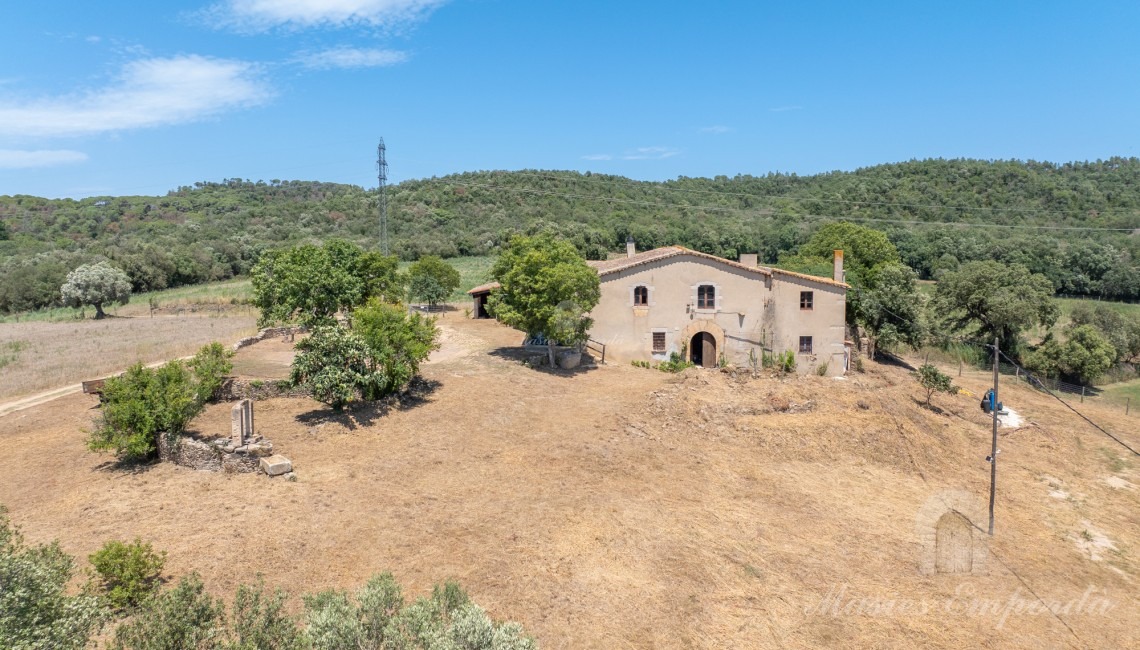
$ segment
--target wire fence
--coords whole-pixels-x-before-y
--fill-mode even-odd
[[[1083,403],[1087,399],[1094,399],[1101,398],[1103,391],[1096,387],[1069,383],[1051,378],[1039,376],[1006,361],[1000,361],[999,366],[999,374],[1012,377],[1042,392],[1050,390],[1056,393],[1062,393],[1079,397],[1079,401]],[[985,371],[992,371],[993,365],[992,361],[984,363],[966,364],[974,369]],[[1131,398],[1122,403],[1114,402],[1123,408],[1126,414],[1131,414]]]

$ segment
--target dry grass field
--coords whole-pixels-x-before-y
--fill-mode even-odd
[[[916,515],[949,492],[964,491],[986,504],[990,424],[970,395],[934,397],[938,412],[916,404],[920,391],[905,369],[874,364],[846,379],[743,377],[695,369],[676,375],[617,365],[566,373],[541,372],[521,366],[506,352],[521,336],[491,321],[443,320],[444,346],[423,369],[423,394],[393,410],[366,409],[339,415],[308,399],[274,399],[255,404],[257,429],[294,462],[299,481],[197,472],[164,464],[127,472],[83,447],[95,400],[78,394],[0,418],[0,498],[32,542],[58,538],[68,552],[83,558],[109,539],[142,538],[169,552],[167,570],[173,577],[197,570],[217,595],[264,574],[268,584],[296,592],[360,585],[371,573],[389,569],[416,595],[445,578],[457,578],[494,617],[520,621],[546,648],[773,648],[860,647],[1140,648],[1140,473],[1135,459],[1048,397],[1012,383],[1002,398],[1026,419],[1023,427],[1002,429],[996,532],[984,572],[922,575],[918,568],[929,549],[916,531]],[[288,352],[279,341],[243,349],[238,361],[253,377],[283,372]],[[229,406],[219,403],[193,423],[200,436],[229,432]],[[1140,443],[1131,419],[1086,403],[1087,413],[1134,443]],[[977,395],[984,390],[987,376],[968,372],[959,382]],[[1058,603],[1050,614],[1038,600]]]
[[[212,341],[231,342],[255,332],[256,316],[243,308],[205,313],[188,311],[180,315],[158,315],[153,318],[143,315],[79,321],[0,323],[0,351],[14,345],[20,349],[0,370],[0,401],[97,378],[119,371],[136,362],[151,363],[191,354],[203,345]]]

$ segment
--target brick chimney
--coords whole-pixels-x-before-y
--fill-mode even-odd
[[[636,245],[632,235],[628,235],[626,243],[627,247],[627,257],[633,257],[636,253]]]
[[[833,273],[833,279],[838,282],[845,282],[845,275],[843,267],[843,251],[839,249],[834,250]]]
[[[741,253],[739,256],[739,264],[753,268],[758,268],[758,253]]]

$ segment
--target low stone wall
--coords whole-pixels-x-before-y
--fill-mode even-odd
[[[280,397],[311,397],[310,391],[304,388],[292,386],[289,381],[283,380],[276,381],[246,380],[229,377],[224,380],[222,385],[214,396],[214,401],[225,402],[246,399],[257,401]]]
[[[239,473],[251,473],[260,471],[260,458],[272,455],[272,443],[259,437],[243,447],[233,448],[230,438],[219,438],[211,442],[207,442],[183,436],[172,437],[164,434],[159,436],[159,456],[161,460],[197,470]]]
[[[304,331],[304,326],[291,326],[287,327],[266,328],[261,330],[254,336],[241,339],[234,344],[233,350],[237,351],[243,348],[268,338],[285,337],[292,337]]]

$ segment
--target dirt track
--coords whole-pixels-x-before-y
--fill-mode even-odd
[[[719,372],[691,371],[680,377],[619,365],[565,375],[533,371],[506,357],[520,335],[492,322],[445,319],[445,346],[422,371],[430,389],[419,402],[391,412],[361,411],[339,416],[308,400],[284,399],[256,403],[256,427],[294,462],[299,481],[204,473],[163,465],[126,473],[82,447],[94,399],[74,394],[0,419],[0,499],[35,542],[58,537],[67,551],[83,557],[111,538],[143,537],[168,552],[171,575],[197,570],[218,595],[263,572],[268,583],[296,592],[359,585],[373,572],[391,569],[414,594],[447,577],[458,578],[495,617],[519,620],[546,648],[921,647],[1054,647],[1137,647],[1136,552],[1140,538],[1136,489],[1107,483],[1108,476],[1136,485],[1135,464],[1118,459],[1031,391],[1011,388],[1005,400],[1039,425],[1003,435],[1003,468],[996,553],[1009,568],[995,562],[987,576],[919,575],[914,516],[930,496],[948,488],[984,495],[989,473],[977,450],[988,449],[988,432],[972,398],[945,398],[946,416],[915,406],[904,370],[883,367],[843,382],[823,378],[734,380]],[[1106,591],[1116,604],[1111,616],[1067,615],[1064,625],[1051,615],[998,616],[965,612],[970,595],[1005,601],[1026,585],[1045,597],[1079,597],[1090,584]],[[819,611],[837,589],[864,604],[880,599],[935,603],[934,611],[886,615]],[[229,431],[229,406],[211,406],[193,427],[204,436]],[[1088,527],[1105,534],[1118,548],[1093,561],[1077,544]],[[1046,473],[1072,498],[1057,499]]]

